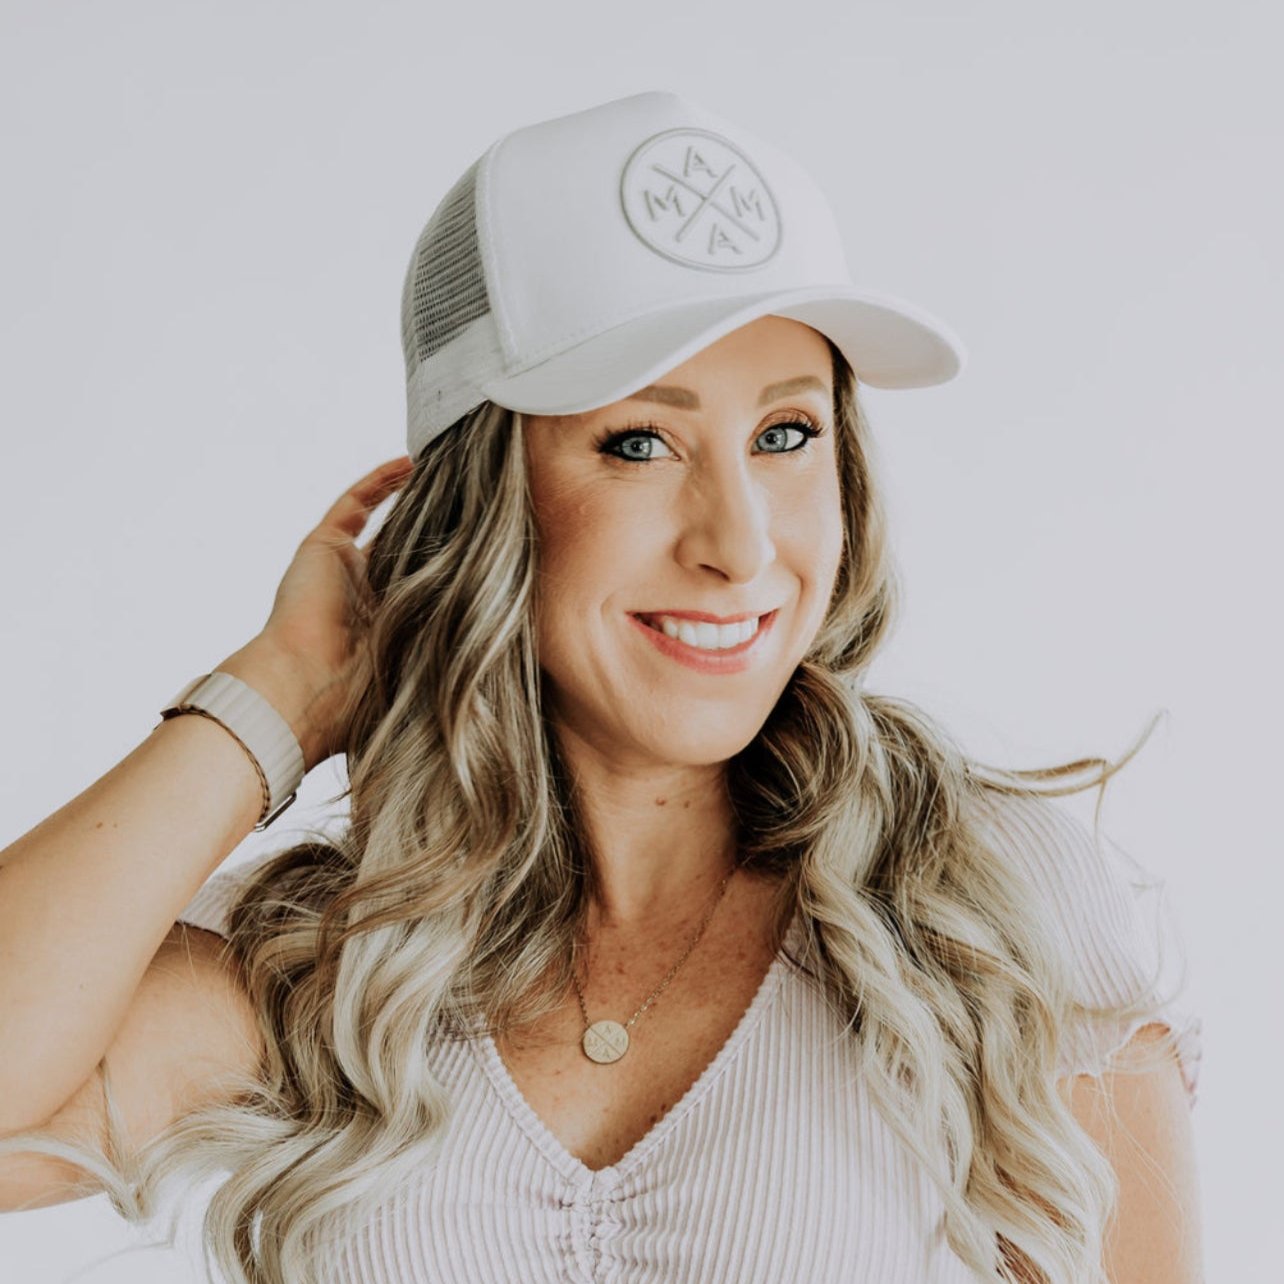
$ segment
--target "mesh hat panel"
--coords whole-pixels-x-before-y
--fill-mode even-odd
[[[476,203],[476,181],[481,157],[474,161],[444,197],[418,238],[404,281],[402,303],[402,339],[408,380],[422,362],[457,337],[470,323],[489,313],[490,304],[477,234]]]

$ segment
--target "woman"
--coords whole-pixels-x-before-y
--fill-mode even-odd
[[[643,1280],[755,1281],[1196,1280],[1200,1268],[1188,1111],[1197,1080],[1199,1022],[1164,994],[1126,859],[1045,796],[1101,785],[1119,765],[1094,761],[1036,773],[984,771],[912,706],[867,692],[861,680],[889,625],[895,589],[858,387],[939,384],[962,365],[958,341],[934,318],[851,285],[833,216],[810,178],[768,145],[683,98],[648,92],[526,128],[496,142],[444,197],[413,253],[403,296],[410,453],[361,479],[302,542],[261,634],[175,697],[150,737],[98,783],[5,851],[0,933],[26,968],[3,979],[4,1206],[30,1206],[105,1186],[123,1214],[148,1215],[166,1177],[226,1171],[206,1218],[208,1250],[234,1281]],[[252,826],[272,823],[306,770],[342,750],[350,772],[351,823],[233,874],[209,875]],[[378,503],[401,492],[367,550],[354,543]]]

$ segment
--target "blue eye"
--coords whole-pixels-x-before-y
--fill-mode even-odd
[[[597,451],[630,462],[646,462],[659,457],[652,453],[652,442],[664,444],[662,436],[649,424],[641,424],[605,435],[596,442]],[[807,421],[771,424],[759,434],[758,441],[769,438],[772,444],[761,453],[793,453],[806,448],[809,440],[822,434],[823,429]],[[791,446],[787,444],[790,430],[798,434],[801,439]],[[639,449],[634,449],[630,443],[638,443]],[[641,448],[641,443],[646,443],[645,454]]]
[[[663,443],[662,438],[655,431],[634,429],[613,433],[606,437],[598,446],[601,451],[632,462],[643,462],[652,458],[653,443],[658,442]]]
[[[765,428],[757,435],[761,443],[770,438],[773,442],[762,453],[766,455],[786,455],[792,451],[800,451],[810,439],[819,435],[819,429],[810,424],[773,424],[769,428]],[[788,433],[796,433],[802,439],[787,447]]]

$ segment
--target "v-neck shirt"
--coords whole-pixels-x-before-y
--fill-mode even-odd
[[[428,1049],[428,1070],[449,1096],[450,1106],[434,1156],[352,1227],[331,1215],[316,1284],[814,1284],[976,1284],[973,1273],[946,1243],[940,1192],[873,1103],[861,1072],[859,1051],[814,979],[791,963],[803,933],[797,910],[781,947],[733,1032],[680,1100],[614,1164],[594,1171],[564,1146],[524,1099],[489,1033],[435,1044]],[[996,834],[1027,851],[1037,883],[1062,901],[1060,928],[1074,951],[1085,998],[1113,997],[1152,962],[1140,900],[1125,864],[1058,809],[1019,801],[1003,811]],[[1193,1106],[1201,1047],[1199,1017],[1158,995],[1150,1016],[1119,1027],[1083,1027],[1065,1032],[1060,1073],[1093,1073],[1147,1018],[1179,1030],[1181,1071]],[[180,917],[218,931],[243,869],[214,875]]]

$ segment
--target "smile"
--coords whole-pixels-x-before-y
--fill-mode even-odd
[[[737,647],[751,638],[758,632],[762,617],[754,617],[731,624],[716,624],[703,621],[695,621],[668,615],[659,614],[638,617],[649,626],[662,632],[671,639],[677,638],[687,645],[703,650],[727,650]]]
[[[779,611],[773,610],[763,615],[727,624],[698,621],[659,613],[629,616],[644,636],[665,655],[699,671],[714,673],[733,673],[749,668],[763,640],[770,631]]]

